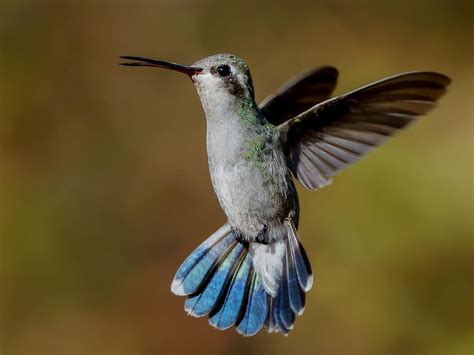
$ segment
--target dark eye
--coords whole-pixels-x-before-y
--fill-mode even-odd
[[[227,65],[220,65],[217,69],[218,74],[222,77],[226,77],[230,75],[231,71],[230,67]]]

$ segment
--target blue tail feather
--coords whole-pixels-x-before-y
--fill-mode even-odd
[[[287,273],[283,272],[281,285],[279,292],[279,301],[277,305],[279,317],[285,328],[289,330],[292,329],[295,319],[295,315],[292,310],[290,304],[288,288],[288,284]],[[288,267],[284,259],[283,267],[285,272]]]
[[[296,229],[292,223],[290,223],[288,230],[289,245],[291,249],[292,256],[294,259],[299,283],[303,291],[306,292],[311,289],[313,280],[311,267],[308,258],[304,249],[298,239]]]
[[[253,272],[252,278],[246,310],[244,316],[236,328],[239,333],[245,336],[251,336],[257,333],[263,326],[267,317],[267,295],[260,278],[256,272]]]
[[[209,316],[209,324],[221,330],[235,326],[238,333],[248,336],[254,335],[266,325],[269,332],[279,332],[287,335],[293,327],[296,316],[303,313],[305,302],[305,293],[312,285],[312,273],[304,250],[298,239],[294,226],[290,221],[286,242],[286,246],[282,261],[283,268],[276,296],[272,297],[263,282],[260,274],[254,269],[252,248],[247,244],[238,242],[228,225],[223,226],[203,243],[186,259],[177,272],[172,284],[172,291],[179,295],[188,295],[184,309],[191,315],[196,317]]]
[[[242,307],[245,303],[246,299],[246,294],[248,290],[249,276],[252,266],[252,262],[250,252],[249,254],[247,249],[245,253],[242,257],[232,280],[228,288],[221,308],[215,313],[210,316],[209,323],[213,326],[221,330],[226,329],[234,325],[238,321],[242,311]]]
[[[228,235],[220,241],[213,246],[209,251],[194,267],[184,279],[182,283],[182,286],[184,294],[189,295],[197,292],[218,262],[222,254],[227,252],[229,248],[234,240],[233,235]]]
[[[296,229],[290,221],[287,225],[288,235],[286,252],[283,261],[283,271],[280,286],[276,296],[270,300],[268,316],[266,323],[269,332],[280,332],[286,335],[293,327],[296,316],[303,314],[305,303],[305,293],[311,288],[312,282],[312,273],[310,265],[303,247],[299,241],[296,233]]]
[[[294,257],[291,252],[291,248],[288,244],[286,256],[287,267],[286,272],[287,270],[288,289],[289,301],[291,308],[296,315],[301,315],[304,309],[305,303],[305,292],[301,289],[299,285],[295,263]]]
[[[224,255],[222,261],[212,276],[208,284],[202,292],[187,299],[185,303],[185,309],[191,316],[200,317],[207,315],[216,307],[224,287],[231,275],[232,269],[242,250],[243,246],[235,240],[234,244],[228,254]]]
[[[267,328],[268,332],[272,332],[276,331],[276,327],[275,320],[273,316],[273,309],[272,304],[274,300],[274,298],[270,297],[268,297],[268,310],[269,310],[266,322],[265,323],[265,327]]]
[[[296,268],[299,280],[303,280],[300,284],[304,292],[309,291],[312,287],[313,281],[313,277],[310,263],[305,250],[299,240],[297,246],[296,259],[295,257]]]
[[[222,254],[226,252],[235,239],[230,231],[230,228],[226,229],[223,227],[204,242],[187,258],[178,270],[172,284],[171,288],[172,292],[178,295],[190,295],[196,292],[203,283],[218,261]]]
[[[273,321],[274,327],[274,329],[270,329],[270,331],[273,331],[280,332],[285,335],[287,335],[289,331],[283,323],[280,316],[280,308],[279,304],[280,304],[281,293],[277,293],[279,294],[273,299],[272,306],[272,308],[269,313],[270,313]]]

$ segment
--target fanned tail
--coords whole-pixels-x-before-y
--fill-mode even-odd
[[[267,253],[266,258],[282,258],[281,262],[274,263],[270,260],[271,265],[280,265],[281,270],[276,270],[276,281],[279,285],[277,291],[270,293],[263,281],[272,275],[262,275],[260,269],[254,267],[256,255],[250,244],[244,244],[237,241],[230,227],[226,224],[212,235],[191,253],[178,270],[170,288],[174,294],[188,297],[185,303],[185,309],[188,314],[197,317],[208,316],[210,325],[222,330],[235,326],[237,331],[244,336],[254,335],[266,325],[269,332],[279,332],[286,334],[292,329],[296,316],[302,314],[305,306],[305,294],[312,286],[312,272],[307,256],[298,238],[294,225],[288,221],[286,225],[288,233],[284,243],[278,243],[284,247],[283,253]],[[268,249],[276,246],[269,244]]]
[[[235,326],[238,332],[246,337],[256,334],[264,325],[267,315],[267,296],[259,276],[253,269],[252,258],[248,246],[237,241],[228,225],[224,225],[196,249],[184,262],[178,270],[170,288],[174,294],[188,296],[185,305],[185,309],[190,316],[198,317],[209,316],[209,324],[221,330]]]

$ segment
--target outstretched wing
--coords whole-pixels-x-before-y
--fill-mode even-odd
[[[282,139],[287,150],[287,161],[295,177],[308,189],[317,189],[331,183],[331,178],[348,165],[354,163],[371,150],[380,145],[388,138],[414,121],[417,116],[425,114],[433,108],[436,102],[445,92],[450,80],[447,76],[433,72],[411,72],[397,75],[378,81],[346,94],[321,103],[311,108],[279,126]]]
[[[292,118],[319,103],[329,99],[337,83],[338,70],[327,65],[326,67],[317,68],[293,78],[282,86],[276,93],[265,98],[259,106],[267,121],[275,125],[278,125]]]

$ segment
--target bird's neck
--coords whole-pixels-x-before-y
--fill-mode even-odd
[[[232,165],[242,159],[248,149],[250,141],[263,134],[267,127],[266,121],[255,102],[252,100],[244,99],[230,95],[223,94],[219,97],[208,98],[201,95],[202,104],[206,115],[207,123],[207,145],[208,155],[210,163],[221,164],[228,164]]]
[[[246,128],[261,127],[266,126],[267,122],[260,110],[258,106],[253,99],[237,99],[235,103],[234,109],[236,112],[242,123]]]
[[[208,124],[215,125],[228,125],[231,129],[235,124],[239,125],[241,124],[247,127],[256,126],[261,126],[267,124],[265,120],[253,98],[246,95],[235,95],[230,93],[222,88],[198,86],[198,90],[200,99],[207,118]]]

